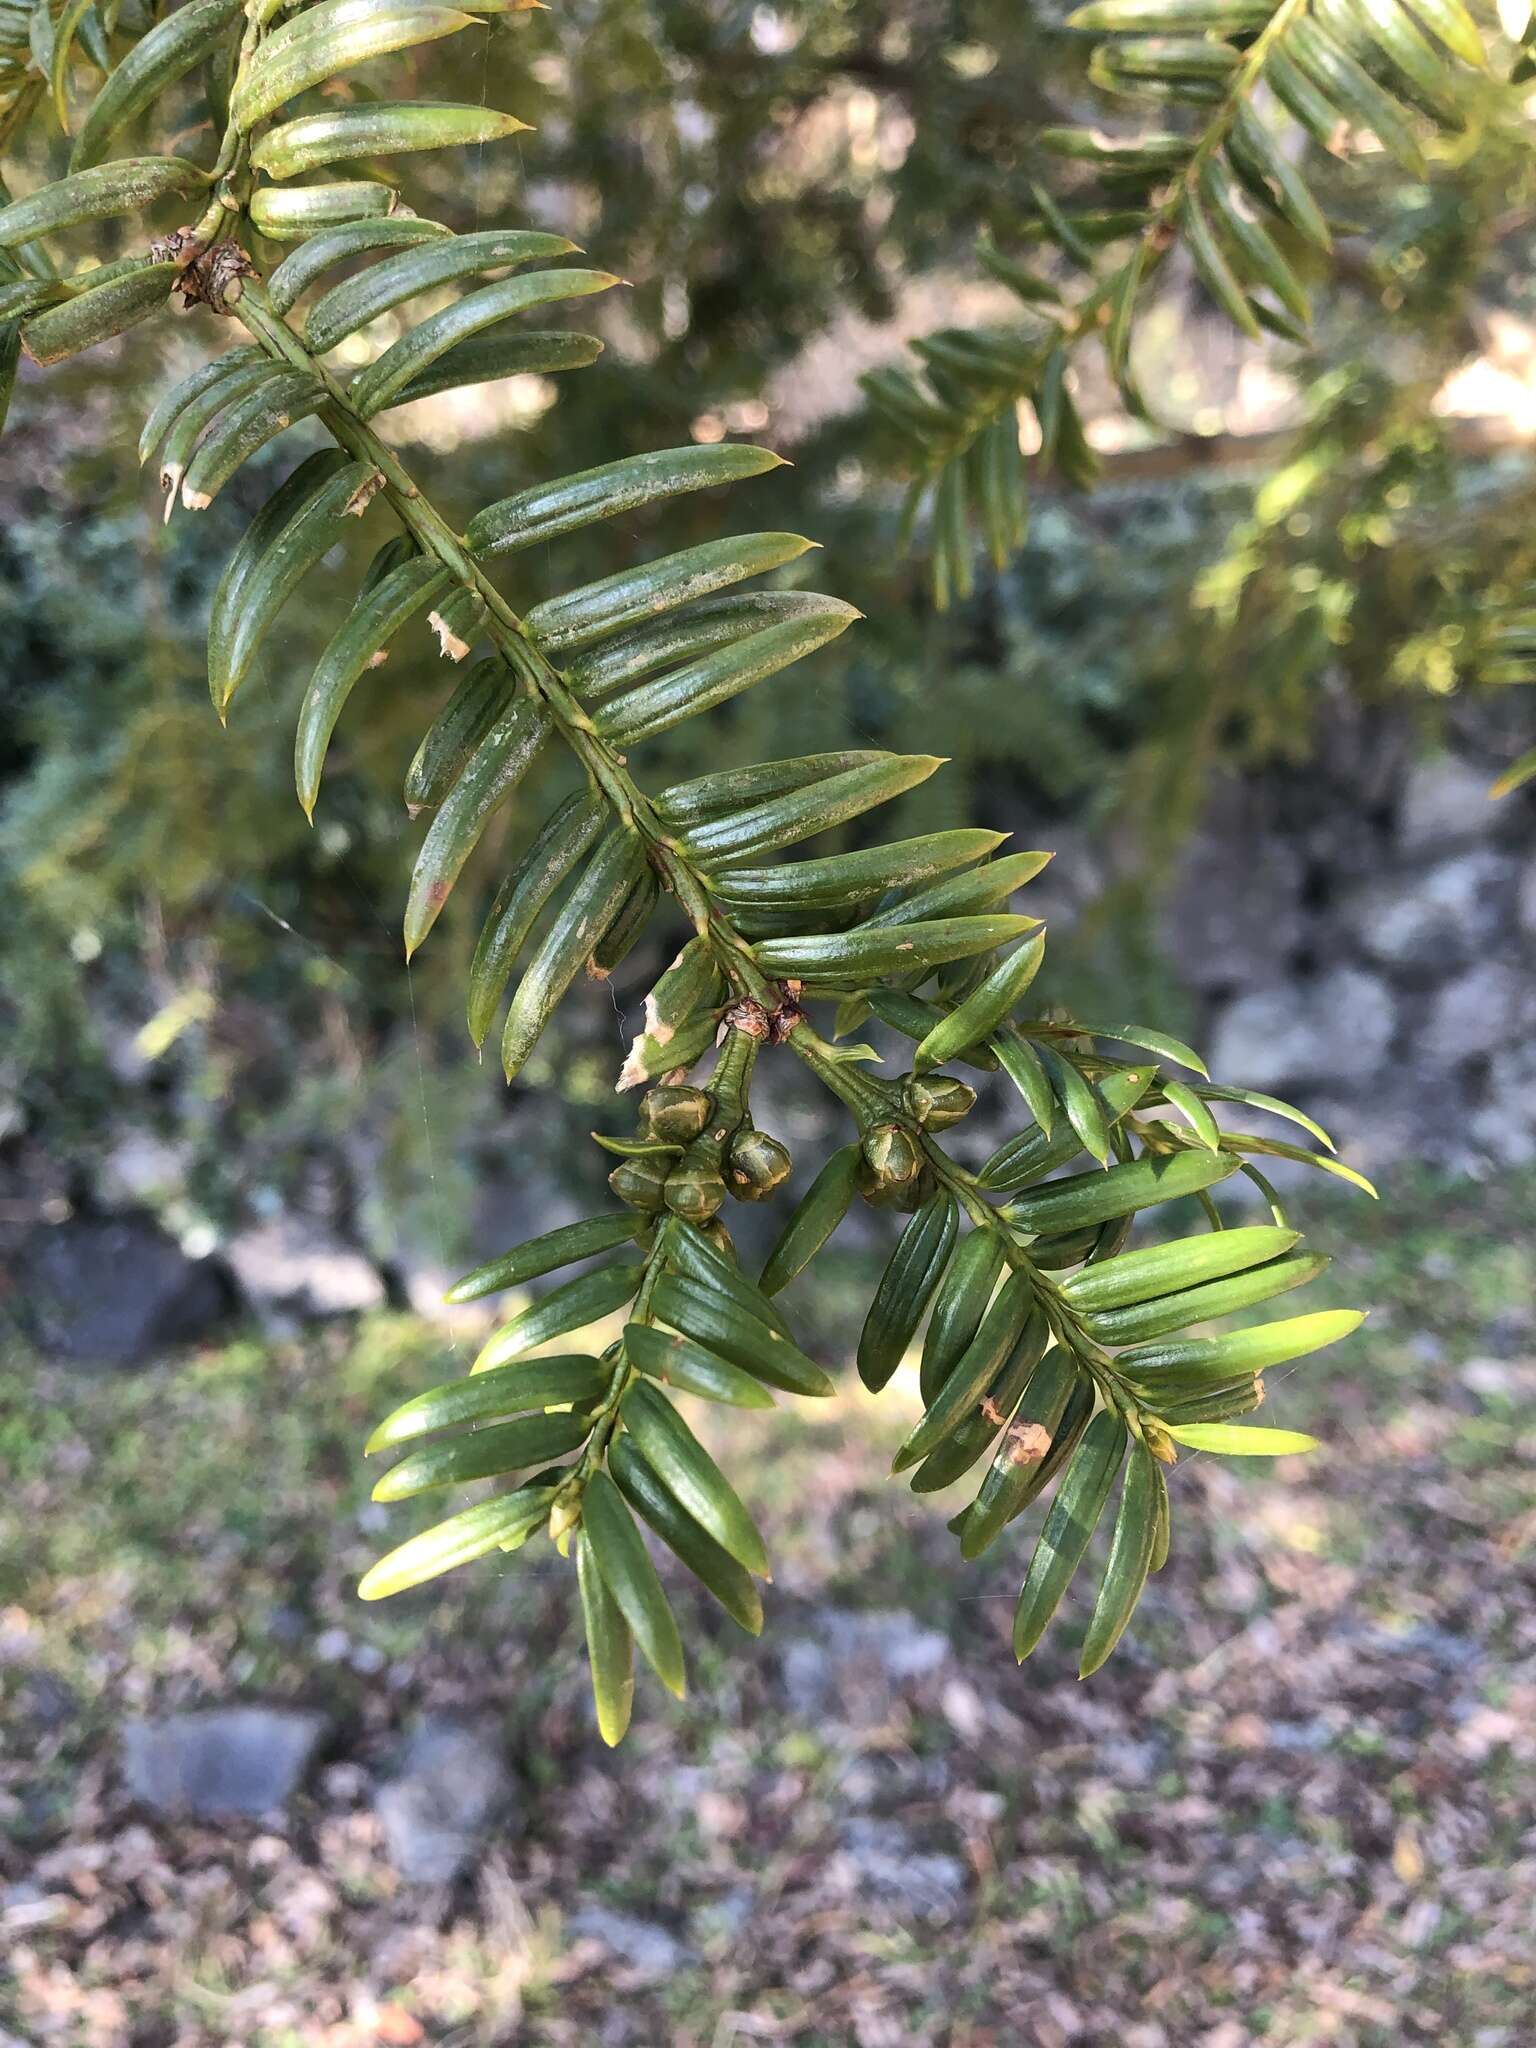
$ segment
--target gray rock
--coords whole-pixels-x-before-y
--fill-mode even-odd
[[[952,1652],[949,1638],[941,1631],[920,1625],[911,1614],[901,1610],[875,1610],[855,1613],[834,1612],[827,1617],[827,1625],[838,1653],[845,1661],[872,1658],[894,1683],[901,1684],[937,1673],[950,1659]]]
[[[833,1693],[835,1674],[832,1656],[824,1643],[812,1637],[798,1637],[784,1642],[780,1657],[780,1672],[784,1691],[792,1711],[802,1719],[817,1715],[828,1703]]]
[[[98,1199],[104,1206],[125,1207],[141,1205],[157,1208],[184,1189],[192,1150],[188,1145],[172,1143],[147,1130],[129,1130],[108,1150],[96,1169],[95,1186]]]
[[[843,1851],[852,1869],[857,1890],[868,1899],[896,1908],[904,1919],[946,1920],[956,1913],[966,1890],[966,1869],[959,1857],[917,1850],[908,1830],[900,1822],[860,1817],[849,1821],[843,1832]]]
[[[394,1775],[377,1789],[375,1804],[392,1862],[409,1882],[447,1884],[469,1864],[490,1826],[506,1808],[513,1785],[505,1757],[489,1723],[469,1723],[438,1715],[426,1719],[408,1741]]]
[[[1075,825],[1054,824],[1043,829],[1024,805],[1012,812],[1006,792],[1000,796],[1007,814],[1000,819],[1000,827],[1012,833],[1011,847],[1047,850],[1054,856],[1028,887],[1028,913],[1063,927],[1103,890],[1111,878],[1104,864],[1102,837]]]
[[[293,1794],[313,1758],[328,1725],[321,1714],[295,1709],[253,1705],[134,1720],[123,1729],[123,1769],[131,1797],[161,1813],[209,1817],[225,1815],[263,1816],[281,1809]]]
[[[28,1232],[14,1260],[12,1285],[24,1326],[42,1353],[62,1363],[109,1368],[145,1364],[177,1346],[209,1336],[227,1318],[234,1300],[225,1269],[215,1260],[191,1259],[147,1216],[127,1215],[108,1218],[78,1217]]]
[[[1493,848],[1479,848],[1440,863],[1425,872],[1384,879],[1360,891],[1344,909],[1345,924],[1367,956],[1380,964],[1418,975],[1439,976],[1463,967],[1486,952],[1507,920],[1505,897],[1516,863]]]
[[[1403,851],[1413,853],[1483,835],[1494,821],[1488,796],[1489,772],[1447,753],[1415,762],[1405,780],[1398,804],[1397,841]]]
[[[1238,998],[1220,1015],[1210,1039],[1212,1071],[1233,1084],[1265,1090],[1284,1089],[1298,1084],[1372,1081],[1379,1073],[1396,1031],[1396,1007],[1390,991],[1378,976],[1345,965],[1311,980],[1256,991]]]
[[[1487,959],[1446,985],[1433,999],[1418,1044],[1427,1063],[1449,1069],[1471,1059],[1517,1046],[1536,1020],[1536,981],[1501,961]]]
[[[1254,791],[1227,784],[1219,794],[1181,861],[1159,923],[1159,945],[1186,984],[1198,991],[1242,990],[1273,976],[1304,940],[1305,922],[1301,905],[1304,871],[1301,853],[1293,842],[1254,817]]]
[[[1432,1133],[1427,1129],[1425,1089],[1412,1073],[1399,1076],[1390,1064],[1377,1080],[1333,1094],[1308,1086],[1300,1105],[1330,1133],[1344,1162],[1373,1177],[1405,1161],[1423,1159],[1428,1135],[1437,1138],[1436,1158],[1466,1163],[1453,1138],[1458,1124],[1471,1115],[1473,1104],[1468,1091],[1446,1075],[1437,1082]],[[1314,1169],[1300,1165],[1292,1170],[1284,1160],[1255,1161],[1277,1186],[1320,1192],[1322,1187]],[[1304,1131],[1288,1130],[1258,1115],[1250,1127],[1306,1146],[1311,1143]]]
[[[667,1929],[638,1917],[599,1905],[587,1905],[578,1910],[566,1924],[572,1937],[598,1940],[637,1974],[657,1979],[669,1976],[689,1960],[689,1952]]]
[[[1523,864],[1517,896],[1517,921],[1521,932],[1536,939],[1536,860],[1528,860]]]
[[[223,1250],[247,1299],[261,1314],[282,1324],[360,1313],[385,1305],[386,1291],[381,1273],[361,1251],[307,1218],[286,1214],[236,1234]]]
[[[1484,1157],[1499,1165],[1518,1168],[1536,1163],[1536,1044],[1526,1032],[1493,1054],[1487,1065],[1487,1100],[1467,1121],[1467,1133]]]

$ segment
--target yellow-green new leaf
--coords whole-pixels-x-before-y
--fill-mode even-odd
[[[1487,60],[1481,33],[1474,19],[1460,0],[1411,0],[1412,10],[1452,52],[1474,67],[1485,68]]]
[[[982,1167],[980,1177],[983,1187],[1009,1192],[1040,1179],[1076,1156],[1085,1147],[1075,1128],[1050,1132],[1038,1127],[1006,1142]],[[1137,1105],[1152,1079],[1152,1069],[1130,1069],[1106,1074],[1098,1084],[1096,1094],[1112,1127]]]
[[[67,135],[70,131],[68,95],[68,79],[74,42],[94,4],[94,0],[67,0],[54,28],[53,43],[48,65],[49,82],[55,111],[61,131]]]
[[[1061,1283],[1063,1295],[1080,1311],[1112,1310],[1179,1293],[1282,1256],[1297,1243],[1300,1233],[1271,1225],[1257,1225],[1212,1232],[1200,1237],[1147,1247],[1096,1262]]]
[[[1044,1136],[1049,1138],[1055,1122],[1056,1100],[1049,1079],[1034,1047],[1014,1029],[1004,1028],[988,1041],[989,1047],[1023,1099]]]
[[[573,1542],[577,1571],[578,1591],[587,1642],[596,1715],[600,1735],[609,1748],[620,1744],[630,1724],[634,1689],[633,1638],[628,1623],[601,1575],[587,1534],[578,1527]]]
[[[1273,1428],[1222,1424],[1169,1424],[1167,1433],[1184,1447],[1230,1456],[1273,1456],[1305,1453],[1320,1447],[1320,1440],[1304,1433]]]
[[[372,1602],[417,1585],[498,1548],[513,1549],[532,1532],[547,1515],[555,1488],[547,1485],[522,1488],[471,1507],[398,1546],[365,1573],[358,1587],[359,1598]]]
[[[1330,1262],[1325,1255],[1312,1253],[1280,1258],[1246,1271],[1149,1302],[1084,1315],[1084,1329],[1097,1342],[1108,1345],[1137,1344],[1195,1324],[1217,1320],[1309,1283],[1326,1269]]]
[[[1334,1310],[1271,1322],[1217,1337],[1184,1339],[1139,1347],[1120,1354],[1115,1365],[1127,1377],[1152,1387],[1173,1381],[1183,1390],[1190,1385],[1255,1373],[1310,1354],[1350,1335],[1365,1319],[1365,1311]]]

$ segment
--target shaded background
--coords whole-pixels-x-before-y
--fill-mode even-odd
[[[0,2017],[27,2044],[478,2042],[1134,2043],[1522,2042],[1536,2017],[1527,1914],[1531,1813],[1536,890],[1530,797],[1489,804],[1487,784],[1529,741],[1529,693],[1473,688],[1462,654],[1480,604],[1530,578],[1536,383],[1530,168],[1486,152],[1421,189],[1365,159],[1330,194],[1355,228],[1311,355],[1234,340],[1175,263],[1139,344],[1169,432],[1153,440],[1083,376],[1106,481],[1086,499],[1043,485],[1020,560],[943,618],[893,540],[901,485],[855,378],[937,325],[1009,316],[968,255],[980,227],[1009,249],[1028,228],[1029,133],[1043,118],[1102,118],[1054,12],[988,4],[739,6],[592,0],[491,30],[475,82],[539,133],[405,179],[420,211],[561,227],[633,286],[591,316],[608,351],[581,376],[453,395],[390,417],[411,461],[458,515],[529,482],[649,447],[743,434],[796,462],[735,494],[732,521],[815,534],[814,583],[858,602],[867,621],[805,668],[636,757],[652,786],[725,762],[861,741],[951,754],[892,829],[985,819],[1059,853],[1025,906],[1051,917],[1052,996],[1197,1036],[1223,1079],[1298,1095],[1384,1185],[1383,1207],[1317,1205],[1334,1299],[1376,1305],[1366,1336],[1274,1392],[1278,1418],[1329,1440],[1305,1467],[1247,1475],[1184,1461],[1174,1564],[1104,1677],[1077,1689],[1070,1627],[1019,1675],[1005,1643],[1018,1557],[959,1574],[938,1511],[881,1481],[914,1390],[716,1430],[781,1560],[765,1643],[745,1646],[701,1610],[691,1705],[647,1707],[617,1760],[595,1744],[563,1573],[528,1563],[362,1611],[350,1588],[406,1517],[371,1508],[357,1450],[370,1417],[434,1376],[472,1332],[436,1320],[444,1275],[595,1198],[621,1030],[669,949],[658,933],[607,990],[573,1001],[514,1091],[467,1053],[459,994],[478,915],[528,822],[513,814],[408,974],[397,919],[416,839],[398,785],[447,675],[425,645],[399,649],[348,712],[313,832],[290,795],[292,713],[335,608],[333,579],[300,595],[221,734],[201,676],[203,612],[230,545],[301,437],[199,519],[163,527],[129,453],[149,395],[210,345],[202,321],[170,322],[20,390],[0,456],[0,1454],[3,1924],[20,1960]],[[517,561],[516,604],[712,533],[720,508],[694,500]],[[831,1356],[850,1346],[885,1231],[866,1225],[797,1305]],[[773,1116],[808,1168],[832,1137],[822,1105],[784,1083]],[[468,97],[462,69],[425,52],[419,90]]]

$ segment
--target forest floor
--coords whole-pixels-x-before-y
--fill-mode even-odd
[[[1361,1336],[1273,1381],[1267,1420],[1314,1430],[1326,1447],[1309,1458],[1235,1466],[1187,1456],[1174,1475],[1174,1552],[1116,1657],[1089,1687],[1074,1678],[1082,1605],[1021,1671],[1007,1647],[1022,1544],[962,1569],[936,1505],[883,1478],[916,1405],[913,1385],[708,1422],[717,1453],[760,1513],[777,1565],[760,1643],[678,1587],[693,1681],[682,1707],[642,1680],[632,1738],[610,1755],[592,1731],[569,1570],[544,1545],[372,1609],[354,1601],[358,1571],[412,1526],[412,1508],[373,1508],[358,1448],[373,1418],[441,1373],[443,1337],[397,1315],[292,1343],[238,1342],[138,1374],[91,1381],[13,1355],[0,1365],[0,2044],[64,2048],[365,2048],[369,2043],[700,2048],[767,2042],[810,2048],[1245,2048],[1526,2047],[1536,2029],[1536,1177],[1470,1186],[1398,1185],[1380,1207],[1325,1208],[1317,1236],[1338,1262],[1309,1298],[1373,1306]],[[323,1747],[286,1812],[259,1822],[171,1820],[131,1799],[122,1740],[135,1718],[234,1701],[303,1704],[323,1717]],[[509,1805],[456,1882],[408,1885],[389,1857],[374,1795],[422,1718],[461,1713],[489,1731],[512,1769]],[[824,1353],[846,1339],[857,1275],[844,1269],[806,1307]]]

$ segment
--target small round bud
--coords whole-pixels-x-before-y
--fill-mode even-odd
[[[765,1201],[788,1177],[792,1168],[791,1155],[778,1140],[756,1129],[745,1129],[737,1134],[729,1149],[726,1165],[727,1181],[732,1194],[744,1201]]]
[[[866,1161],[861,1161],[856,1182],[861,1196],[867,1205],[876,1208],[889,1208],[902,1213],[913,1213],[933,1191],[935,1184],[934,1176],[926,1170],[904,1183],[880,1182],[871,1171]]]
[[[648,1157],[622,1159],[608,1177],[609,1186],[617,1197],[626,1204],[648,1213],[658,1211],[663,1205],[667,1176],[667,1163]]]
[[[673,1168],[665,1183],[664,1198],[668,1210],[701,1227],[716,1215],[725,1198],[725,1182],[716,1167],[707,1160],[690,1160],[686,1158]]]
[[[726,1226],[721,1218],[717,1217],[699,1227],[700,1232],[717,1251],[730,1260],[733,1265],[739,1263],[737,1250]]]
[[[916,1143],[909,1133],[896,1124],[878,1126],[866,1132],[862,1141],[863,1160],[877,1184],[900,1187],[915,1180],[921,1170],[922,1160]]]
[[[660,1085],[650,1090],[641,1100],[640,1113],[642,1124],[656,1137],[667,1142],[687,1144],[700,1135],[706,1127],[712,1111],[711,1097],[706,1091],[689,1085]]]
[[[946,1074],[908,1078],[903,1091],[907,1108],[920,1124],[932,1131],[945,1129],[963,1119],[976,1104],[976,1091],[963,1081]]]

